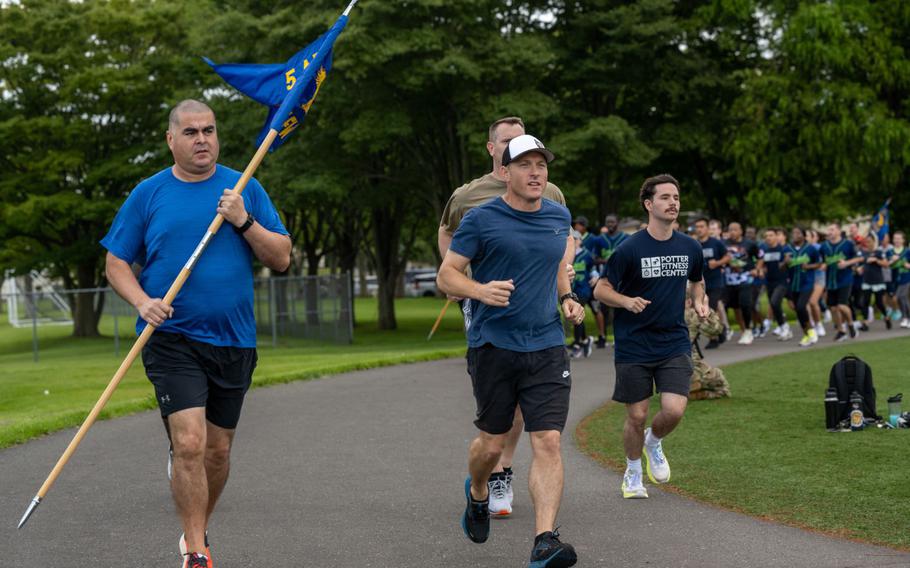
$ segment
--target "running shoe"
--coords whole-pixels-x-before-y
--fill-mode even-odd
[[[492,473],[488,482],[489,494],[489,505],[488,507],[490,515],[496,517],[504,517],[512,514],[511,503],[507,490],[506,476],[505,472]]]
[[[514,474],[512,468],[504,468],[505,479],[506,489],[506,494],[510,508],[511,508],[514,500],[514,497],[512,485]]]
[[[778,338],[779,341],[786,341],[790,340],[794,337],[792,332],[789,328],[785,328],[781,333]]]
[[[857,335],[857,327],[854,325],[848,325],[847,327],[851,339],[855,338]]]
[[[204,554],[192,553],[183,556],[184,560],[183,561],[182,568],[210,568],[210,564],[209,560]]]
[[[910,328],[910,320],[906,319],[902,319],[904,320],[901,320],[900,325],[901,328]]]
[[[208,534],[206,530],[204,536],[205,555],[204,555],[207,559],[207,568],[212,568],[212,558],[208,538]],[[185,533],[182,533],[179,540],[178,544],[180,555],[185,557],[188,553],[185,537]]]
[[[806,333],[800,341],[799,344],[800,347],[808,347],[812,345],[811,337],[810,337],[808,333]]]
[[[843,342],[847,340],[848,336],[846,332],[839,330],[836,335],[835,338],[835,342]]]
[[[732,339],[735,335],[735,331],[733,329],[729,328],[726,331],[726,339],[727,341],[732,340]]]
[[[625,499],[644,499],[648,498],[648,493],[642,482],[642,471],[634,471],[627,469],[624,475],[622,485],[622,494]]]
[[[746,329],[742,334],[740,338],[737,343],[740,345],[751,345],[754,340],[754,336],[752,330]]]
[[[656,445],[650,445],[646,443],[643,445],[645,462],[648,477],[654,484],[667,483],[670,479],[670,467],[666,458],[662,450],[662,445],[659,441]],[[645,429],[645,438],[651,432],[651,428]]]
[[[816,325],[815,330],[816,334],[820,337],[825,337],[826,335],[826,331],[824,325],[821,323],[817,324]]]
[[[766,319],[762,322],[760,338],[761,337],[765,337],[771,330],[772,323],[770,319]]]
[[[596,342],[596,347],[599,349],[606,348],[607,344],[606,338],[603,336],[599,336]]]
[[[594,341],[593,337],[588,336],[583,344],[582,343],[583,354],[585,358],[590,357],[593,351],[594,347]]]
[[[887,318],[887,317],[883,320],[885,321],[886,329],[891,330],[893,326],[891,318]]]
[[[582,345],[573,345],[570,352],[570,358],[581,358],[584,352]]]
[[[714,349],[718,348],[720,344],[719,343],[717,339],[712,339],[706,344],[705,349]]]
[[[776,326],[772,331],[772,334],[777,337],[779,337],[784,329],[780,326]]]
[[[535,538],[534,547],[532,551],[528,568],[567,568],[575,565],[577,561],[577,556],[573,547],[560,541],[558,530],[543,532]]]
[[[870,331],[870,329],[866,322],[861,322],[859,327],[860,331],[866,332]]]
[[[466,500],[466,507],[461,520],[461,525],[465,535],[473,542],[478,543],[484,543],[488,538],[490,526],[489,499],[479,502],[473,500],[471,496],[471,479],[468,475],[464,484]]]

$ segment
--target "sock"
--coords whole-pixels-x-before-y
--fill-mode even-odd
[[[649,429],[646,434],[645,441],[644,440],[645,445],[651,446],[655,446],[660,443],[661,439],[653,435],[653,430]]]
[[[640,473],[642,472],[641,459],[633,460],[627,458],[627,470],[630,471]]]

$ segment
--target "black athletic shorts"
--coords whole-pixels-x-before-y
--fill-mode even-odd
[[[690,354],[680,354],[664,360],[653,363],[615,363],[616,377],[613,400],[629,404],[640,402],[651,397],[655,391],[661,393],[671,393],[684,396],[688,396],[690,389],[693,370],[693,362]]]
[[[725,291],[725,287],[719,287],[706,290],[706,294],[708,298],[709,307],[713,310],[717,311],[719,302],[724,299]]]
[[[827,292],[827,303],[829,307],[841,305],[849,305],[849,299],[852,289],[850,285],[835,289],[829,289]]]
[[[568,353],[563,345],[532,352],[519,352],[498,348],[489,343],[477,348],[469,348],[467,354],[467,368],[472,380],[473,391],[477,407],[475,426],[486,433],[497,435],[507,433],[512,428],[516,406],[521,408],[527,432],[554,430],[562,431],[567,421],[571,381]]]
[[[743,284],[734,286],[728,285],[726,288],[724,303],[726,308],[739,309],[751,309],[752,299],[752,284]]]
[[[162,417],[166,417],[175,412],[191,408],[205,407],[207,421],[222,428],[235,429],[238,423],[245,394],[250,387],[252,375],[258,360],[256,348],[221,347],[188,339],[182,335],[155,331],[142,351],[142,358],[147,376],[154,386]]]

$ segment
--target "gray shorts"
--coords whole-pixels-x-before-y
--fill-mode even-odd
[[[629,404],[636,403],[650,398],[655,392],[676,394],[685,396],[689,394],[693,369],[693,362],[690,354],[680,354],[664,360],[652,363],[615,363],[616,377],[613,399],[618,402]]]

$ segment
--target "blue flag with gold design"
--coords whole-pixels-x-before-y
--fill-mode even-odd
[[[299,51],[284,64],[216,64],[207,58],[203,58],[226,82],[245,95],[269,108],[268,118],[257,140],[257,145],[261,143],[271,128],[279,132],[269,151],[275,151],[301,125],[313,103],[320,88],[332,66],[332,48],[335,40],[347,24],[348,17],[343,14],[329,30],[315,41]]]
[[[890,229],[890,217],[889,208],[891,200],[890,197],[872,218],[872,229],[877,235],[879,242],[883,241],[884,236],[888,234]]]

